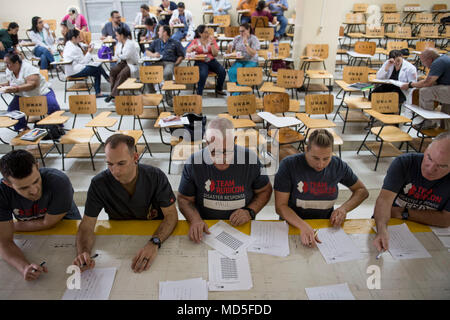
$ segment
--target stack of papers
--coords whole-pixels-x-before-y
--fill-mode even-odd
[[[9,118],[17,120],[22,118],[26,116],[25,113],[22,112],[18,110],[14,110],[14,111],[0,113],[0,116],[10,117]]]
[[[258,221],[251,221],[251,233],[252,243],[248,249],[249,252],[253,252],[267,254],[276,256],[285,257],[289,255],[289,242],[288,238],[289,226],[285,221],[280,222]]]
[[[310,300],[356,300],[349,288],[347,283],[342,284],[334,285],[317,287],[309,288],[304,288]]]
[[[202,241],[218,251],[229,258],[235,258],[240,255],[246,254],[247,248],[251,245],[252,240],[249,236],[237,230],[229,225],[223,221],[219,221],[219,222],[210,228],[209,227],[210,234],[205,234]]]
[[[196,278],[192,279],[177,281],[167,281],[159,283],[159,300],[208,300],[208,291],[207,282],[201,278]]]
[[[47,135],[47,131],[46,129],[42,129],[36,128],[21,136],[20,140],[31,141],[35,141],[39,139],[41,137]]]
[[[350,261],[355,260],[359,260],[363,258],[363,256],[359,248],[355,245],[351,239],[345,232],[342,228],[323,228],[318,231],[317,237],[323,243],[316,243],[327,264],[331,264],[339,262]]]
[[[448,248],[449,253],[450,251],[450,227],[446,228],[432,227],[431,228],[433,232],[439,239],[443,245],[444,247]]]
[[[397,87],[401,87],[404,83],[403,82],[390,79],[373,79],[372,82],[377,83],[391,84],[397,86]]]
[[[368,90],[374,87],[374,85],[370,83],[355,83],[348,86],[350,88],[357,89],[363,91]]]
[[[94,268],[96,269],[87,270],[81,274],[81,278],[80,289],[67,289],[62,298],[62,300],[108,300],[114,281],[116,272],[116,268]]]
[[[406,224],[400,224],[402,225],[388,226],[388,231],[390,239],[389,242],[389,251],[394,259],[408,259],[427,258],[431,258],[431,256],[425,248],[411,232]]]
[[[208,257],[209,281],[209,291],[226,291],[249,290],[251,289],[253,285],[251,276],[249,263],[247,253],[245,252],[235,258],[230,258],[223,255],[219,252],[214,250],[208,250]]]
[[[181,117],[180,120],[168,121],[167,122],[162,119],[160,119],[159,124],[160,127],[165,128],[163,127],[178,126],[182,125],[181,126],[189,124],[189,119],[186,117]]]

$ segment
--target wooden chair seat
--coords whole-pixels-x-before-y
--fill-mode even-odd
[[[349,87],[350,85],[350,84],[342,80],[335,80],[335,84],[336,84],[342,89],[347,92],[359,92],[360,90],[353,88]]]
[[[218,117],[229,119],[232,122],[235,129],[246,128],[252,128],[256,127],[256,125],[253,121],[249,119],[241,118],[236,119],[231,116],[231,115],[223,113],[224,114],[219,114]]]
[[[315,119],[311,118],[305,113],[296,113],[296,117],[309,129],[329,128],[336,127],[335,123],[329,120],[325,119]]]
[[[296,148],[295,148],[291,145],[287,144],[289,145],[281,145],[279,148],[279,161],[281,161],[285,158],[292,155],[298,154],[301,152]]]
[[[174,81],[165,81],[163,86],[162,89],[163,90],[167,91],[171,91],[186,90],[186,85],[182,84],[175,84]]]
[[[277,139],[278,143],[281,144],[290,144],[298,142],[304,141],[305,137],[300,133],[290,128],[283,128],[279,129],[272,129],[268,132],[269,136],[274,137]],[[276,137],[274,136],[277,135],[277,130],[278,132],[278,136]]]
[[[65,158],[91,158],[91,154],[95,155],[102,145],[103,144],[97,143],[92,143],[88,145],[88,143],[84,143],[80,144],[75,144],[72,148],[65,156]]]
[[[260,92],[265,93],[285,93],[286,91],[286,89],[281,87],[276,86],[273,82],[264,82],[262,86],[259,90]]]
[[[185,140],[184,141],[182,137],[171,136],[170,144],[173,146],[175,146],[181,143],[186,144],[194,145],[195,144],[202,144],[202,140],[194,141],[189,141],[189,142]]]
[[[139,141],[143,134],[144,133],[140,130],[120,130],[115,132],[126,135],[134,138],[135,142],[135,145],[137,145],[138,141]]]
[[[397,127],[391,126],[385,126],[383,127],[373,127],[371,130],[372,133],[376,135],[379,133],[381,128],[384,128],[381,132],[380,137],[383,141],[390,142],[404,142],[411,141],[412,137],[407,133],[403,131]]]
[[[442,133],[447,131],[447,130],[440,128],[435,128],[431,129],[428,129],[422,130],[419,132],[428,137],[435,137]]]
[[[213,72],[209,71],[208,73],[208,77],[217,77],[217,74]]]
[[[84,81],[88,79],[88,77],[72,77],[70,76],[65,79],[68,81]]]
[[[227,82],[227,91],[231,93],[251,93],[253,92],[251,87],[247,86],[239,86],[235,83],[231,82]]]
[[[90,142],[92,137],[94,136],[94,133],[92,129],[88,128],[81,128],[79,129],[73,129],[71,130],[61,137],[60,142],[62,144],[86,144]]]
[[[7,128],[12,126],[18,123],[18,120],[12,119],[8,117],[0,117],[0,128]]]
[[[161,102],[163,99],[163,95],[161,94],[144,94],[143,97],[143,105],[146,106],[158,106]]]
[[[158,110],[155,108],[144,108],[143,113],[138,117],[141,119],[156,119],[159,117]]]
[[[353,98],[349,97],[344,99],[344,103],[346,104],[348,108],[353,109],[359,109],[366,110],[371,109],[371,101],[364,97],[359,97]]]
[[[117,119],[108,117],[112,113],[109,111],[104,111],[95,117],[84,126],[89,127],[104,127],[106,128],[114,126],[117,122]]]
[[[75,83],[75,84],[68,88],[67,89],[66,91],[69,92],[73,92],[88,91],[92,88],[92,84],[80,83]]]
[[[399,115],[383,114],[373,110],[365,110],[365,112],[377,120],[382,122],[385,124],[392,124],[390,125],[399,124],[408,123],[412,122],[412,120],[403,116]]]
[[[263,121],[264,120],[260,117],[259,117],[256,113],[251,115],[251,119],[248,115],[242,115],[238,118],[241,119],[248,119],[252,121],[256,124],[257,123],[262,123]]]
[[[325,59],[318,57],[314,57],[302,56],[301,59],[302,60],[305,62],[323,62]]]

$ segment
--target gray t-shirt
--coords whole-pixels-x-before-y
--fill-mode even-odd
[[[261,165],[255,153],[252,152],[245,148],[235,146],[234,159],[234,163],[230,165],[228,169],[222,171],[218,169],[212,164],[208,148],[203,149],[190,157],[184,166],[184,168],[178,191],[182,194],[189,197],[195,196],[195,205],[199,212],[202,219],[229,219],[230,215],[236,210],[247,206],[253,199],[255,190],[261,189],[269,183],[269,178],[261,173]],[[239,164],[238,159],[241,160],[245,155],[245,164]]]
[[[329,219],[334,209],[334,204],[338,196],[338,182],[348,187],[352,186],[359,180],[349,166],[338,157],[333,156],[329,165],[323,170],[319,172],[309,166],[307,162],[304,153],[287,157],[282,161],[275,177],[274,188],[276,191],[290,193],[288,206],[295,211],[300,218],[305,219]]]
[[[236,51],[242,52],[241,53],[244,61],[247,61],[258,62],[258,54],[256,53],[253,57],[249,55],[246,49],[242,36],[238,35],[234,39],[232,43],[233,49]],[[255,50],[260,50],[260,43],[257,37],[251,34],[248,40],[248,43],[251,48]]]
[[[38,170],[40,171],[42,182],[42,195],[40,199],[36,201],[32,201],[25,198],[20,195],[13,189],[0,182],[0,221],[9,221],[13,219],[13,215],[18,220],[25,221],[43,218],[45,214],[56,215],[66,213],[64,219],[70,219],[77,220],[81,219],[78,209],[73,200],[73,195],[74,191],[71,183],[68,177],[62,172],[56,169],[48,168],[42,168]]]
[[[434,60],[430,67],[429,76],[438,76],[437,83],[439,85],[450,85],[450,57],[446,55],[441,55],[441,56]]]
[[[122,26],[126,29],[131,32],[129,26],[125,23],[120,23],[118,27],[116,28],[113,27],[112,22],[109,22],[105,24],[102,30],[102,36],[107,37],[107,36],[111,36],[114,39],[116,39],[116,30]]]
[[[121,183],[114,178],[109,169],[105,170],[97,175],[92,180],[88,190],[85,208],[85,215],[97,218],[103,207],[111,220],[146,220],[161,219],[165,218],[160,208],[165,208],[174,204],[176,199],[166,175],[158,168],[147,165],[138,164],[138,176],[136,184],[135,192],[131,197]]]

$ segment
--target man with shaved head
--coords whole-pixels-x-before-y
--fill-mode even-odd
[[[434,110],[434,102],[437,101],[442,104],[442,111],[450,115],[450,57],[446,55],[439,56],[438,52],[433,48],[427,48],[421,53],[420,57],[422,64],[430,70],[426,78],[418,82],[412,82],[405,84],[400,88],[403,90],[408,90],[408,88],[420,88],[420,107],[429,110]],[[425,120],[421,117],[416,117],[419,121],[417,124],[424,122],[422,128],[423,129],[430,129],[436,127],[437,123],[430,120]],[[450,130],[450,122],[447,120],[445,125],[447,130]]]
[[[190,225],[189,236],[191,240],[198,243],[202,240],[203,232],[209,233],[207,224],[203,220],[214,219],[229,219],[233,226],[242,225],[255,218],[256,214],[265,206],[271,197],[272,189],[268,176],[261,173],[261,165],[255,153],[247,149],[234,144],[235,137],[233,124],[230,120],[223,118],[216,118],[209,123],[205,134],[207,142],[207,147],[191,156],[185,164],[179,188],[178,202],[180,211],[186,218]]]
[[[396,218],[418,222],[424,224],[441,227],[450,227],[450,132],[445,132],[436,137],[423,154],[413,153],[401,155],[394,160],[389,168],[375,206],[374,215],[378,232],[373,244],[380,251],[389,249],[389,236],[387,230],[387,225],[390,218]]]

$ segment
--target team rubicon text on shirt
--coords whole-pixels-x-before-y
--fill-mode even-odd
[[[244,185],[236,185],[235,180],[214,180],[208,179],[205,183],[204,203],[204,207],[217,210],[235,210],[241,208],[245,206],[245,189]]]

